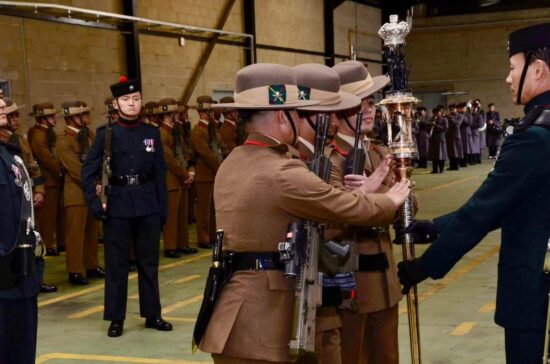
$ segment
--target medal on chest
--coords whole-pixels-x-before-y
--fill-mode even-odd
[[[146,152],[155,152],[155,146],[154,139],[144,139],[143,144],[144,142]]]
[[[153,153],[155,150],[155,139],[145,139],[144,138],[143,143],[145,146],[145,151],[149,153]]]

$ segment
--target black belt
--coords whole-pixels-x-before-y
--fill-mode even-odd
[[[135,174],[133,175],[129,175],[113,176],[109,178],[109,184],[119,186],[126,186],[139,185],[153,181],[152,174]]]
[[[377,253],[379,254],[367,255],[359,255],[359,267],[358,271],[362,272],[377,271],[383,271],[389,268],[389,263],[387,257],[385,253]]]
[[[360,228],[358,232],[361,236],[366,237],[373,238],[377,238],[382,234],[388,233],[389,232],[387,228],[377,227],[362,227],[364,228]]]
[[[276,270],[284,270],[284,265],[280,262],[279,253],[248,253],[226,252],[225,255],[225,261],[231,265],[233,271],[253,271]]]

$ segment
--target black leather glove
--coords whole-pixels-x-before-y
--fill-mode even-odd
[[[423,244],[430,243],[436,240],[439,236],[439,232],[437,227],[432,221],[428,220],[417,220],[415,219],[410,225],[405,228],[405,233],[412,234],[413,240],[415,244]]]
[[[411,288],[429,277],[424,268],[419,258],[413,260],[400,262],[397,266],[398,268],[398,275],[400,282],[403,286],[402,293],[404,294],[408,294]]]
[[[105,222],[108,220],[107,214],[105,210],[103,210],[103,208],[98,209],[100,210],[94,210],[93,209],[92,214],[98,221]]]

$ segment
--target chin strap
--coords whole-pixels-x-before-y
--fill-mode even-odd
[[[293,141],[291,145],[296,145],[297,141],[298,135],[295,123],[288,110],[284,109],[283,111],[288,119],[293,131]]]
[[[316,131],[316,127],[314,123],[312,121],[309,115],[307,115],[305,116],[306,120],[311,128],[315,131]]]
[[[528,50],[525,54],[525,62],[520,79],[519,84],[517,95],[516,103],[521,106],[521,99],[522,91],[526,75],[532,55],[532,50]]]
[[[350,129],[351,129],[355,134],[356,130],[351,124],[348,119],[348,117],[344,115],[343,118]]]

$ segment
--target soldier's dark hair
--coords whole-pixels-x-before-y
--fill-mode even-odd
[[[549,68],[550,66],[550,47],[543,47],[541,48],[533,49],[531,58],[529,63],[533,63],[535,61],[540,59],[546,63]]]
[[[494,106],[494,103],[489,103],[488,105],[489,109],[491,106]]]
[[[273,110],[252,110],[241,109],[239,112],[240,119],[245,123],[248,123],[253,121],[259,117],[261,117],[267,113]]]

